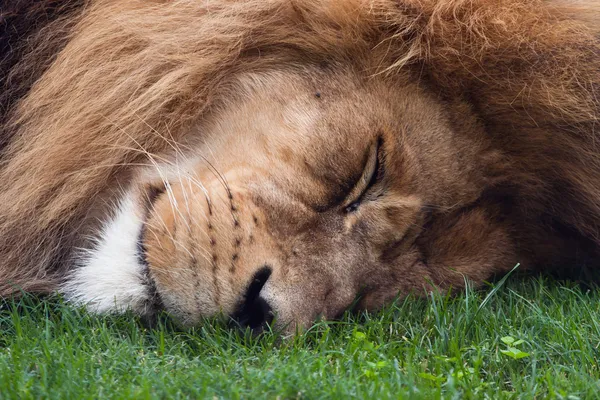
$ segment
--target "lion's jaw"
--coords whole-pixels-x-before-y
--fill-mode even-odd
[[[63,289],[69,299],[88,304],[91,310],[103,312],[128,308],[146,315],[157,302],[185,325],[194,325],[202,317],[222,314],[235,317],[244,325],[259,329],[274,316],[278,327],[289,330],[308,325],[318,317],[333,318],[353,305],[375,309],[402,293],[429,288],[438,281],[440,271],[433,271],[417,243],[430,208],[457,208],[473,202],[480,195],[482,171],[474,154],[482,154],[481,142],[465,142],[470,135],[457,135],[436,100],[422,93],[418,87],[372,78],[361,80],[348,71],[323,72],[311,70],[310,79],[298,73],[252,75],[241,78],[235,93],[241,100],[225,104],[193,130],[202,133],[200,141],[190,140],[191,152],[185,149],[135,182],[120,203],[120,207]],[[375,170],[364,176],[371,163]]]
[[[70,302],[85,305],[91,312],[102,313],[117,311],[124,311],[130,309],[137,313],[145,315],[151,312],[153,297],[152,284],[148,277],[147,268],[140,262],[138,237],[143,225],[143,215],[134,195],[130,193],[120,201],[115,217],[105,226],[98,238],[94,238],[94,249],[83,249],[77,255],[77,265],[62,288],[63,293]]]

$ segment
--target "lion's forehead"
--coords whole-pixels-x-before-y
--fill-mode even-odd
[[[190,134],[198,136],[196,132],[202,132],[201,141],[194,143],[193,150],[179,163],[182,167],[164,165],[164,170],[179,173],[183,170],[195,173],[201,170],[201,180],[215,180],[217,170],[226,174],[227,179],[265,182],[269,180],[286,188],[310,202],[320,202],[337,189],[345,190],[348,183],[357,179],[361,172],[368,147],[385,124],[385,113],[375,97],[384,95],[373,85],[358,85],[356,76],[342,71],[334,76],[321,75],[322,83],[306,79],[291,70],[288,74],[265,74],[265,79],[256,73],[241,85],[236,98],[217,108],[213,114],[194,125]]]

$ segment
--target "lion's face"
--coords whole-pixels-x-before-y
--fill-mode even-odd
[[[351,307],[374,309],[400,294],[422,290],[438,283],[439,275],[428,263],[428,245],[421,240],[425,224],[431,224],[435,211],[457,209],[478,199],[485,174],[480,166],[484,143],[473,140],[475,126],[465,114],[462,122],[450,122],[438,101],[417,86],[399,78],[369,77],[345,69],[316,67],[310,70],[244,75],[228,93],[227,101],[192,129],[192,137],[202,137],[177,148],[167,159],[154,158],[155,165],[135,180],[115,217],[107,226],[95,249],[91,251],[73,281],[87,281],[87,294],[80,291],[73,296],[96,304],[96,308],[130,307],[146,313],[154,295],[167,310],[185,325],[195,324],[202,317],[223,313],[256,330],[274,318],[278,327],[290,329],[308,324],[318,318],[334,318]],[[96,272],[110,265],[105,274]]]

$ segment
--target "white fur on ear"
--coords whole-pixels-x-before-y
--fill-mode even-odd
[[[140,264],[138,256],[138,246],[139,234],[143,224],[140,214],[140,208],[136,203],[133,195],[129,194],[120,202],[116,215],[103,229],[98,239],[94,249],[84,250],[77,261],[74,270],[60,290],[67,300],[73,303],[86,306],[88,310],[98,313],[120,312],[130,309],[137,313],[144,314],[151,295],[151,289],[148,284],[144,265]]]

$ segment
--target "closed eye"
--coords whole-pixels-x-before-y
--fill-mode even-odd
[[[369,154],[363,172],[361,176],[347,197],[343,204],[344,212],[349,213],[356,211],[360,205],[365,199],[366,195],[376,186],[382,181],[385,169],[385,156],[383,146],[383,139],[379,137],[369,150]]]

